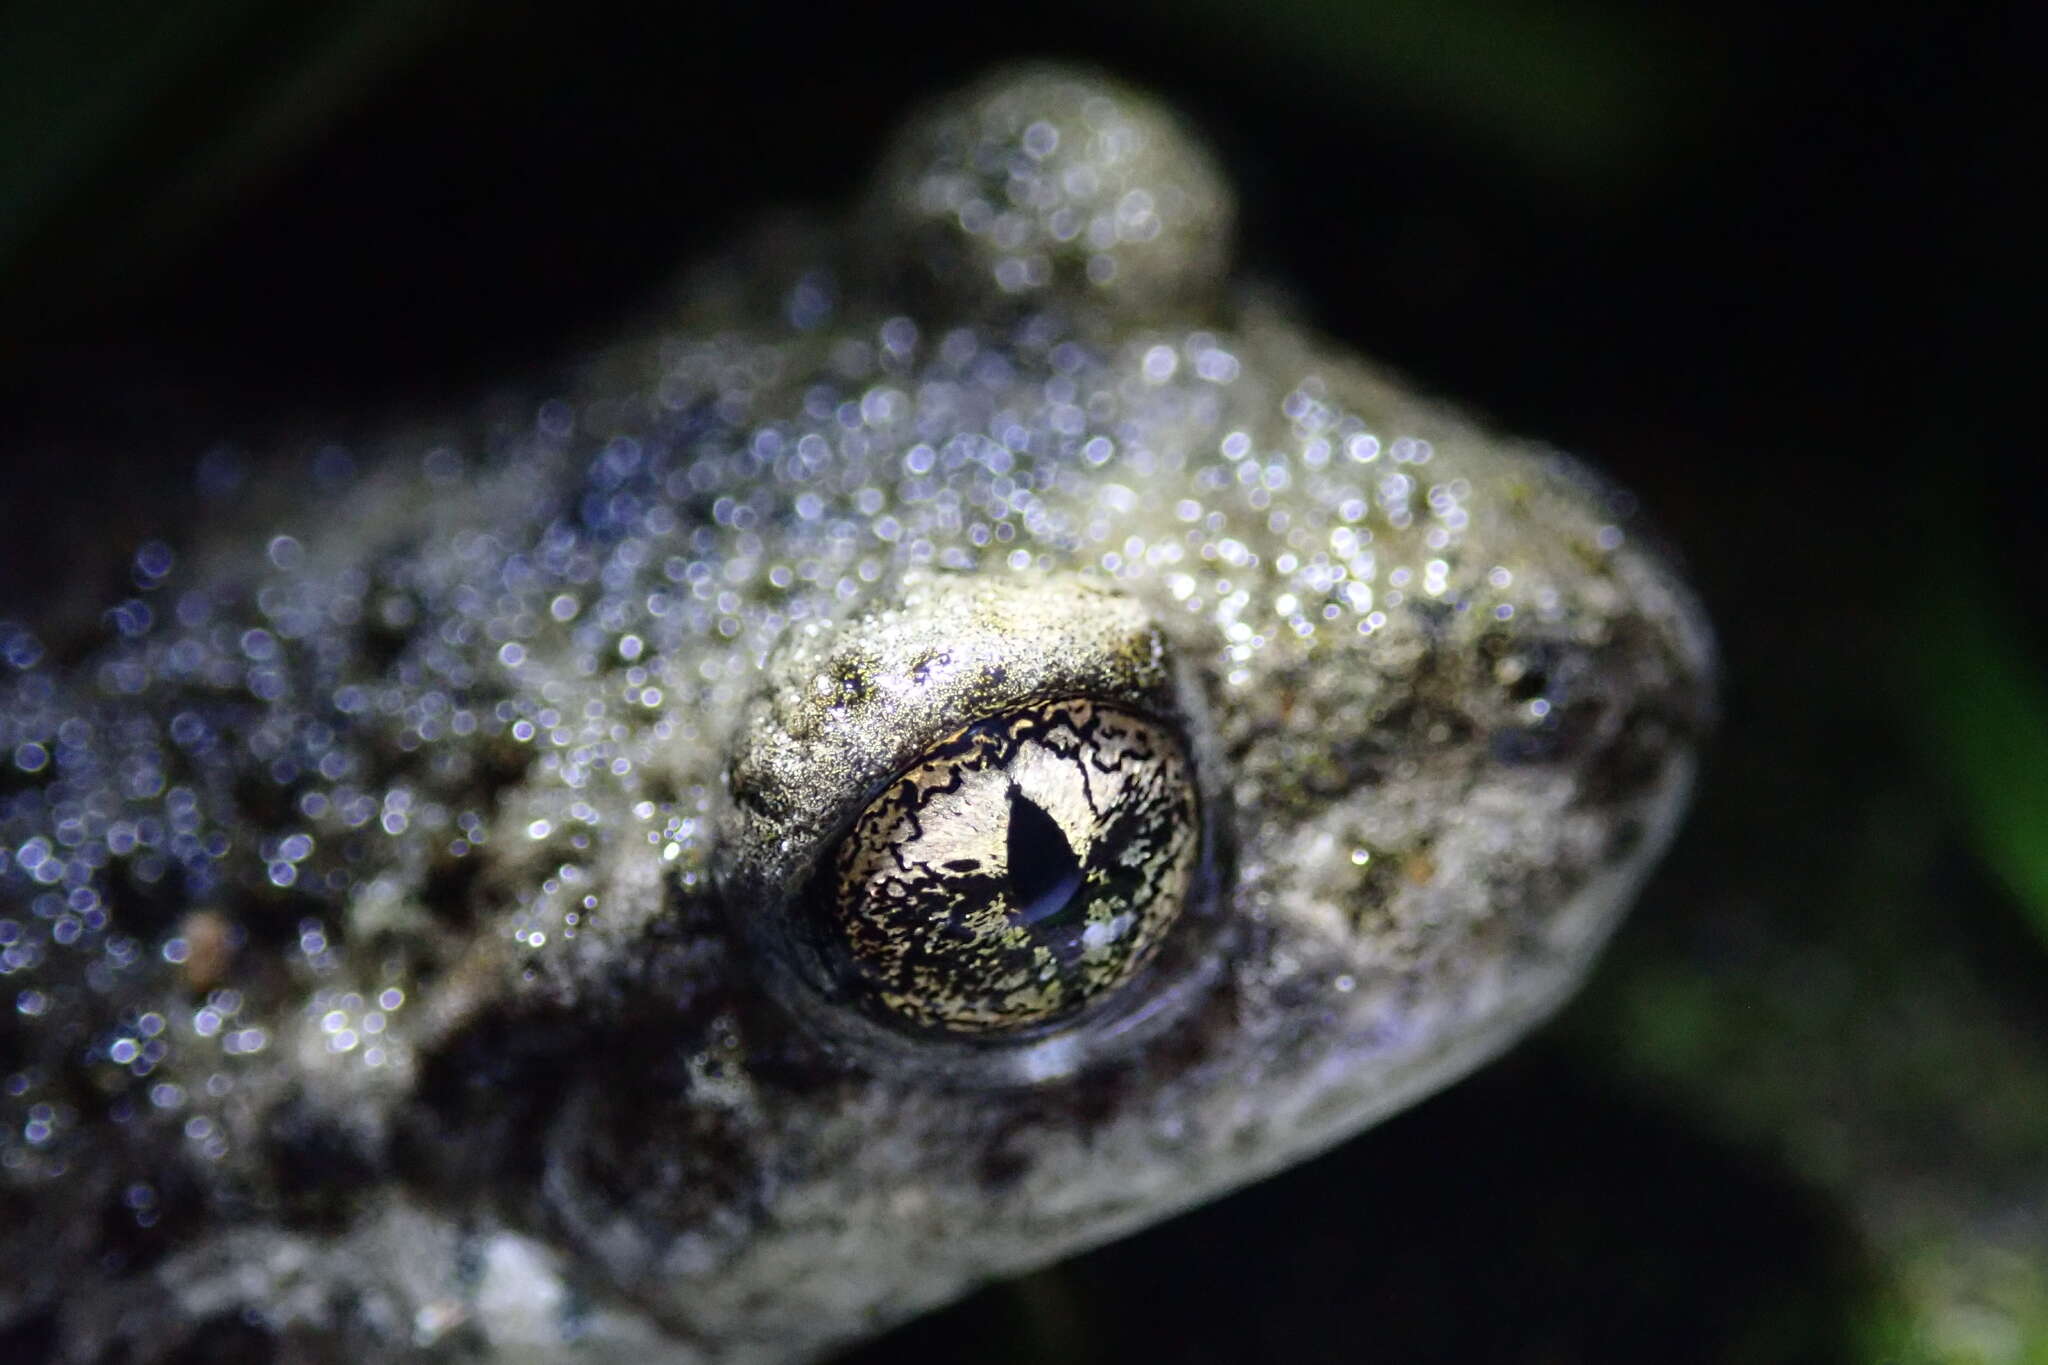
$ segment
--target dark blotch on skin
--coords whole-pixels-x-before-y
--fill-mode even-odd
[[[375,1175],[385,1162],[382,1154],[371,1149],[338,1118],[299,1095],[272,1112],[265,1134],[272,1166],[278,1175],[281,1213],[292,1225],[326,1229],[342,1226],[353,1211],[359,1195],[373,1184]]]

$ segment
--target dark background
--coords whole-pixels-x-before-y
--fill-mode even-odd
[[[1245,260],[1288,289],[1317,326],[1512,428],[1587,454],[1631,487],[1688,560],[1725,638],[1725,721],[1702,812],[1578,1018],[1479,1079],[1258,1190],[917,1325],[862,1358],[1122,1359],[1837,1359],[1866,1349],[1893,1272],[1849,1199],[1769,1142],[1772,1119],[1723,1123],[1714,1088],[1657,1063],[1610,1065],[1632,980],[1716,980],[1861,925],[1840,880],[1842,831],[1913,831],[1915,905],[1974,984],[2048,1030],[2048,821],[2040,784],[2015,757],[2042,743],[2038,437],[2029,319],[2019,313],[2039,242],[2006,187],[2039,178],[2019,139],[2033,65],[2013,8],[1867,5],[1850,15],[1742,1],[1643,14],[1624,4],[1285,3],[986,6],[263,5],[220,0],[148,8],[84,3],[61,15],[0,11],[0,618],[75,615],[112,600],[135,544],[204,515],[201,457],[225,449],[245,465],[302,459],[307,431],[349,437],[539,367],[643,313],[678,267],[782,204],[834,204],[859,183],[887,129],[910,105],[1009,57],[1077,57],[1164,92],[1214,140],[1242,191]],[[1786,1049],[1860,1049],[1836,1019]]]

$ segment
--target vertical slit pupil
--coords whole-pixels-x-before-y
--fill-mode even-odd
[[[1080,912],[1083,908],[1078,898],[1085,872],[1056,820],[1014,786],[1010,787],[1007,841],[1007,861],[1014,921],[1024,925],[1047,928],[1055,927],[1065,911]]]

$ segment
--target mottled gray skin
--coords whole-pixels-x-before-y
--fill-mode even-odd
[[[1011,73],[942,106],[905,136],[847,229],[777,234],[707,274],[659,336],[462,424],[316,464],[290,491],[137,554],[137,592],[87,641],[0,624],[0,1256],[0,1343],[69,1360],[676,1360],[800,1359],[1262,1176],[1448,1084],[1548,1014],[1573,988],[1675,824],[1708,704],[1709,645],[1698,612],[1604,487],[1552,452],[1491,437],[1318,342],[1228,279],[1230,197],[1200,150],[1146,100],[1084,76]],[[980,582],[1042,614],[1038,636],[965,626],[941,642],[1059,671],[1048,649],[1111,628],[1062,606],[1079,582],[1161,647],[1139,686],[1188,733],[1204,793],[1209,871],[1165,961],[1113,1005],[1020,1052],[840,1034],[748,927],[786,909],[758,878],[778,861],[735,800],[755,780],[733,764],[789,727],[828,725],[838,676],[812,676],[834,646],[937,631],[919,604]],[[827,848],[866,783],[988,699],[933,691],[885,648],[864,676],[904,702],[839,730],[804,847]]]

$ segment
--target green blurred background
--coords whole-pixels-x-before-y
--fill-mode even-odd
[[[205,515],[202,466],[300,459],[308,431],[350,439],[544,365],[642,314],[680,265],[782,204],[830,204],[857,183],[887,126],[911,103],[1002,58],[1049,54],[1090,60],[1165,91],[1217,142],[1245,195],[1245,257],[1329,332],[1502,422],[1589,455],[1632,487],[1690,565],[1724,636],[1725,710],[1697,816],[1582,1000],[1504,1064],[1309,1166],[1147,1234],[974,1300],[866,1348],[861,1359],[1719,1361],[2048,1362],[2048,688],[2031,347],[2010,340],[2038,248],[2009,184],[2030,179],[2022,93],[2035,78],[2017,7],[1698,5],[1299,0],[982,8],[894,2],[853,9],[209,0],[143,5],[0,6],[0,615],[85,614],[111,595],[135,543]]]

